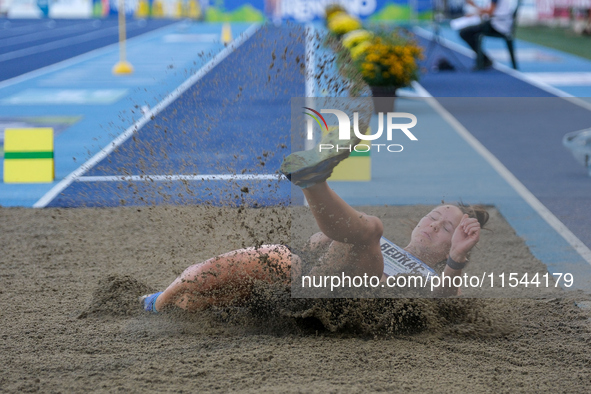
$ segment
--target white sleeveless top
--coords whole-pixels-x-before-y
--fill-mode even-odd
[[[400,274],[406,274],[421,275],[425,277],[429,277],[438,276],[437,272],[430,267],[415,256],[401,248],[397,245],[383,237],[380,240],[381,249],[384,260],[384,274],[387,276],[394,276]]]

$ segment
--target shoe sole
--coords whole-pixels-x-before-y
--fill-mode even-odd
[[[338,140],[338,130],[333,130],[324,136],[320,142],[311,150],[295,152],[286,157],[280,168],[280,172],[284,174],[292,183],[303,188],[322,182],[329,178],[334,168],[342,161],[348,157],[352,152],[347,149],[337,150],[336,147],[348,147],[352,148],[361,141],[357,138],[353,138],[349,140]],[[320,152],[320,144],[329,144],[333,146],[332,150]]]

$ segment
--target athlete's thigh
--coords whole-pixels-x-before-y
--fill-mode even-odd
[[[270,281],[279,280],[283,277],[289,277],[292,259],[292,254],[285,245],[263,245],[262,246],[242,249],[226,253],[190,267],[181,276],[182,281],[193,283],[195,288],[202,292],[233,284],[246,284],[256,279]]]

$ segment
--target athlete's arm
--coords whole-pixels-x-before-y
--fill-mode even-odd
[[[459,265],[467,263],[467,257],[469,253],[479,240],[480,230],[480,224],[476,218],[469,218],[466,213],[452,235],[452,244],[449,255],[449,258]],[[443,280],[444,285],[440,290],[442,296],[448,296],[459,295],[461,290],[459,287],[447,286],[448,282]],[[455,276],[461,276],[462,272],[462,268],[451,268],[448,262],[442,274],[452,278],[452,283]]]

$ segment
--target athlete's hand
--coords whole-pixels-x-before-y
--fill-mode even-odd
[[[480,232],[480,225],[476,218],[470,218],[465,213],[460,223],[455,230],[452,236],[450,256],[453,260],[459,263],[465,262],[468,254],[472,248],[476,245],[479,240]]]

